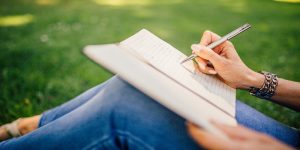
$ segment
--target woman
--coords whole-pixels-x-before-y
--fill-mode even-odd
[[[118,77],[114,77],[104,83],[89,90],[70,101],[53,109],[46,111],[41,115],[20,119],[12,123],[1,127],[0,132],[0,138],[6,139],[10,136],[22,136],[4,141],[0,143],[0,149],[182,149],[199,149],[203,148],[212,149],[290,149],[299,145],[299,131],[291,128],[263,115],[252,108],[238,101],[236,105],[236,119],[240,125],[236,127],[232,127],[213,122],[214,125],[221,130],[228,136],[229,140],[224,140],[189,123],[185,123],[185,120],[173,113]],[[248,68],[242,61],[238,55],[233,45],[228,41],[213,49],[213,50],[204,47],[221,37],[209,31],[205,31],[199,44],[192,45],[193,52],[199,56],[195,60],[199,63],[195,66],[196,70],[209,74],[215,75],[231,87],[239,89],[250,90],[253,95],[273,101],[296,110],[300,110],[300,84],[298,83],[278,78],[273,73],[257,73]]]

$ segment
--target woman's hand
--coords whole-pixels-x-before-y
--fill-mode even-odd
[[[192,47],[193,53],[199,56],[196,60],[198,64],[195,65],[196,70],[200,71],[207,74],[216,74],[223,81],[228,85],[234,88],[247,89],[251,87],[255,87],[260,88],[264,81],[264,76],[260,74],[253,71],[246,66],[240,58],[231,42],[227,41],[216,47],[212,50],[206,47],[206,46],[220,38],[217,34],[209,31],[204,31],[203,35],[199,44],[193,44]]]
[[[251,130],[241,126],[232,127],[232,126],[223,125],[214,123],[215,126],[222,131],[228,136],[229,140],[226,140],[222,139],[215,135],[201,129],[191,123],[188,123],[187,127],[190,134],[195,141],[199,144],[206,149],[213,149],[220,150],[218,149],[231,150],[261,150],[265,149],[276,150],[288,150],[293,149],[288,146],[280,142],[273,138],[261,133],[254,131]]]

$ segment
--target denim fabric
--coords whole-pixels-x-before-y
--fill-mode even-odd
[[[185,120],[158,103],[118,77],[114,77],[106,82],[89,90],[70,101],[62,105],[43,113],[38,129],[21,137],[5,141],[0,143],[0,149],[95,149],[107,149],[111,150],[124,149],[143,149],[147,150],[154,149],[187,149],[191,150],[196,149],[201,149],[189,136],[186,131]],[[258,112],[254,109],[238,101],[237,102],[237,119],[239,123],[258,131],[266,133],[288,144],[295,146],[299,140],[299,136],[298,132],[269,118]]]
[[[300,143],[300,135],[299,130],[291,128],[279,122],[278,122],[271,118],[266,116],[263,114],[257,111],[253,108],[239,101],[237,101],[236,114],[236,118],[239,124],[243,125],[249,128],[269,135],[289,145],[296,147],[298,147]]]

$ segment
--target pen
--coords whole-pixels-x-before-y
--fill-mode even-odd
[[[226,41],[231,39],[241,33],[245,31],[251,27],[251,25],[247,23],[248,24],[245,24],[238,28],[228,34],[224,36],[218,40],[214,42],[207,46],[208,48],[212,49]],[[197,55],[195,54],[193,54],[183,60],[181,63],[182,64],[197,57]]]

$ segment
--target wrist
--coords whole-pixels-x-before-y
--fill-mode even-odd
[[[263,71],[260,72],[264,75],[265,79],[263,84],[262,87],[258,88],[256,87],[252,87],[249,89],[250,95],[256,96],[256,97],[264,99],[269,99],[275,94],[276,88],[278,84],[278,80],[277,75],[269,72]]]
[[[257,88],[261,88],[264,83],[265,78],[264,75],[257,72],[255,72],[251,70],[251,71],[246,78],[245,89],[247,89],[247,90],[251,88],[252,87]]]

